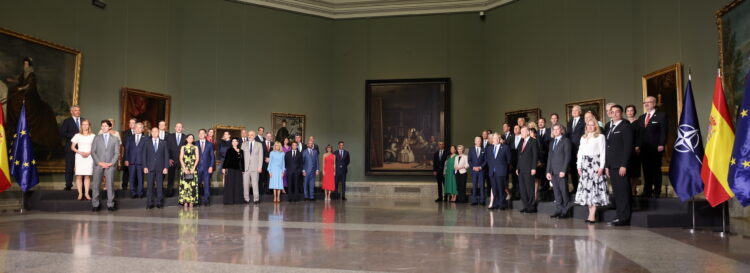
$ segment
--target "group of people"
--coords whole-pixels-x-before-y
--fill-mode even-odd
[[[548,190],[553,192],[556,210],[552,218],[569,218],[573,203],[590,208],[586,222],[592,224],[597,222],[597,207],[610,205],[608,178],[611,185],[618,218],[608,224],[616,226],[630,225],[631,202],[640,181],[642,168],[645,181],[641,197],[659,197],[661,187],[661,165],[668,127],[666,114],[656,110],[656,97],[647,97],[643,102],[645,113],[638,117],[635,105],[622,106],[614,103],[606,104],[606,110],[609,120],[603,125],[592,111],[584,113],[579,105],[574,106],[571,111],[572,118],[565,125],[558,123],[560,117],[554,113],[550,116],[550,127],[546,127],[547,120],[543,118],[527,122],[525,118],[519,118],[511,133],[509,123],[503,124],[503,133],[496,133],[486,130],[474,138],[474,146],[451,145],[446,152],[444,142],[438,142],[438,149],[433,156],[433,173],[438,183],[438,197],[437,201],[462,202],[467,201],[466,189],[468,173],[472,181],[471,205],[487,205],[489,209],[505,210],[511,206],[511,200],[520,197],[523,213],[536,213],[542,193]],[[574,195],[571,201],[568,179],[571,183]]]
[[[178,196],[178,203],[186,208],[198,205],[210,205],[210,194],[211,178],[214,172],[220,172],[223,189],[224,204],[250,204],[250,191],[252,187],[253,203],[258,204],[262,193],[273,190],[274,202],[280,202],[282,193],[289,191],[287,198],[290,202],[300,201],[301,196],[305,200],[315,200],[314,189],[317,176],[322,173],[322,188],[325,192],[325,200],[331,200],[331,194],[339,187],[341,200],[345,200],[346,178],[350,161],[349,152],[344,149],[344,141],[339,141],[336,152],[330,144],[325,149],[321,165],[319,161],[319,148],[311,135],[305,145],[300,135],[294,135],[294,141],[290,142],[289,136],[274,139],[271,133],[263,134],[265,128],[259,127],[258,132],[242,130],[240,137],[233,138],[225,131],[221,140],[214,140],[214,130],[199,129],[197,136],[183,132],[183,123],[176,122],[173,133],[168,132],[166,121],[159,121],[157,127],[147,128],[145,123],[134,119],[129,119],[129,128],[121,133],[112,129],[114,120],[101,120],[99,133],[93,133],[93,126],[90,121],[81,117],[80,106],[71,106],[71,117],[64,120],[60,128],[60,133],[66,140],[66,191],[72,190],[74,178],[79,200],[91,200],[93,212],[101,209],[99,197],[102,180],[107,193],[107,210],[115,210],[113,183],[118,164],[122,160],[122,189],[129,190],[131,198],[146,198],[147,209],[160,208],[164,205],[164,197]],[[175,179],[179,182],[175,191]],[[123,152],[120,158],[121,145]]]

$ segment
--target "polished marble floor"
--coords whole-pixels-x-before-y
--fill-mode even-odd
[[[708,230],[692,234],[682,229],[648,229],[632,227],[609,227],[603,224],[588,225],[577,219],[550,219],[546,214],[530,215],[512,211],[492,211],[463,204],[436,204],[430,200],[388,199],[359,199],[346,202],[341,201],[225,206],[198,207],[187,211],[174,206],[159,210],[134,209],[106,212],[0,214],[0,272],[7,272],[248,272],[618,272],[750,272],[750,238],[736,235],[723,238]]]

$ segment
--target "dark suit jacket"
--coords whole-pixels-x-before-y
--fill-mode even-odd
[[[128,161],[129,165],[142,165],[145,163],[143,155],[143,147],[148,143],[153,143],[148,141],[152,139],[149,137],[145,137],[142,133],[141,135],[140,142],[136,146],[136,139],[133,135],[125,142],[124,157],[123,155],[124,160]]]
[[[570,119],[567,126],[568,130],[566,133],[566,137],[570,140],[573,145],[573,148],[577,150],[580,144],[581,137],[584,135],[585,129],[585,121],[583,116],[580,116],[578,122],[574,129],[573,124],[573,118]]]
[[[518,151],[517,149],[518,155],[517,169],[521,172],[528,172],[531,170],[536,168],[539,157],[538,145],[539,145],[536,139],[529,137],[524,149],[523,144],[524,140],[521,140],[522,144],[519,144]]]
[[[509,146],[505,144],[500,144],[500,148],[498,150],[497,156],[494,155],[494,146],[488,146],[485,152],[485,159],[488,169],[489,175],[507,176],[508,171],[508,167],[511,162],[511,150]]]
[[[186,143],[186,138],[187,134],[183,132],[181,135],[180,141],[178,144],[176,138],[176,133],[172,133],[165,136],[165,137],[167,141],[169,149],[170,159],[175,161],[175,165],[179,165],[179,159],[180,151],[181,147],[185,145]]]
[[[547,145],[552,138],[551,137],[551,128],[544,128],[544,132],[542,135],[542,129],[541,127],[538,131],[537,138],[539,140],[541,148],[546,150],[547,149]]]
[[[621,167],[626,167],[627,169],[631,153],[633,150],[633,135],[632,128],[627,120],[622,120],[618,125],[611,129],[605,134],[606,140],[606,157],[605,168],[611,168],[613,169]]]
[[[647,150],[656,150],[658,146],[664,146],[666,142],[668,123],[667,118],[665,113],[659,111],[655,111],[654,116],[650,118],[648,126],[645,123],[646,114],[641,115],[637,121],[637,141],[636,146]]]
[[[153,144],[153,139],[149,137],[141,140],[143,142],[145,139],[145,142],[142,148],[142,154],[144,157],[144,168],[147,168],[149,172],[161,172],[165,168],[169,167],[169,149],[166,141],[160,140],[156,151],[154,151]]]
[[[507,145],[511,146],[512,144],[508,141],[512,141],[514,138],[514,134],[512,132],[508,132],[508,136],[506,137],[504,132],[502,136],[502,137]]]
[[[59,132],[61,136],[65,139],[66,144],[64,148],[67,153],[74,153],[71,149],[71,140],[76,134],[80,132],[79,128],[76,125],[75,121],[72,116],[64,120],[61,125]],[[84,121],[83,117],[80,117],[79,120]]]
[[[437,172],[438,174],[442,174],[445,166],[445,163],[448,157],[449,151],[447,150],[443,150],[443,154],[441,158],[439,155],[439,151],[436,151],[433,156],[433,171]]]
[[[335,154],[336,166],[336,174],[346,174],[348,171],[348,167],[350,163],[350,161],[349,152],[345,150],[343,152],[343,157],[342,159],[341,154],[342,153],[337,150],[333,152]]]
[[[207,171],[209,167],[213,167],[215,162],[214,149],[212,142],[205,141],[204,149],[201,152],[200,147],[200,140],[197,140],[194,144],[198,147],[199,151],[199,160],[198,165],[196,168],[197,171]]]
[[[473,168],[476,167],[482,167],[482,169],[486,169],[485,166],[486,166],[485,149],[484,149],[480,147],[479,155],[478,153],[477,155],[476,148],[478,148],[474,146],[466,149],[470,150],[469,151],[469,155],[468,160],[470,171],[474,172]]]
[[[297,175],[301,174],[302,168],[302,159],[303,155],[299,152],[296,152],[295,156],[293,158],[292,156],[292,152],[290,151],[285,154],[285,165],[287,176],[292,175]]]
[[[562,137],[558,142],[557,146],[553,148],[555,139],[550,140],[548,148],[548,155],[546,167],[546,172],[551,174],[553,176],[557,176],[561,171],[566,173],[571,161],[572,153],[570,140],[564,137]]]

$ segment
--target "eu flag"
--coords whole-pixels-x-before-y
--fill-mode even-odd
[[[735,135],[736,136],[730,161],[728,177],[728,184],[740,203],[744,206],[750,205],[750,133],[750,118],[749,114],[750,106],[750,70],[746,77],[745,89],[743,97],[743,101],[738,111]]]
[[[11,163],[11,174],[24,192],[29,190],[39,183],[36,160],[34,158],[34,154],[27,124],[25,106],[23,103],[20,113],[16,132],[13,137],[12,151],[11,156],[9,159]]]
[[[703,183],[701,176],[702,160],[704,156],[704,149],[692,91],[691,81],[689,78],[684,96],[684,105],[682,111],[676,139],[674,146],[674,151],[670,165],[669,177],[673,187],[679,198],[683,201],[687,200],[703,191]]]

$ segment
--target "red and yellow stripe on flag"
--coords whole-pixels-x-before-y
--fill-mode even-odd
[[[6,142],[6,137],[4,125],[4,114],[1,106],[0,109],[0,193],[10,188],[11,184],[9,167],[9,163],[8,152]]]
[[[709,126],[707,134],[707,144],[705,150],[701,172],[701,176],[704,183],[705,196],[709,203],[714,207],[728,200],[734,196],[728,184],[728,173],[734,140],[734,128],[724,94],[720,74],[716,79],[715,88],[709,120]]]

